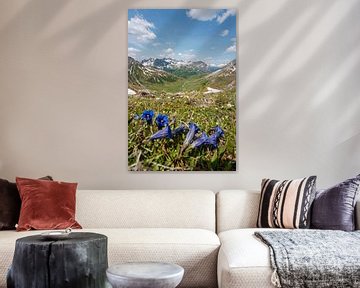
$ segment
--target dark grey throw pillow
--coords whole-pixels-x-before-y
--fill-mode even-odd
[[[312,207],[311,222],[311,228],[318,229],[353,231],[355,228],[355,205],[357,194],[359,190],[360,180],[360,174],[354,178],[348,179],[334,186],[327,189],[317,191]]]
[[[14,229],[19,217],[21,202],[18,190],[16,184],[0,178],[0,230],[9,230]]]
[[[18,190],[16,184],[0,178],[0,230],[15,230],[15,226],[18,222],[20,211],[21,205],[21,201]],[[39,179],[43,180],[53,180],[51,176],[46,176]]]

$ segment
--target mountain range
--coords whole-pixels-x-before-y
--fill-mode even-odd
[[[145,66],[149,66],[153,67],[169,72],[171,72],[179,76],[187,77],[201,73],[207,73],[215,71],[221,67],[213,66],[209,65],[202,61],[190,61],[178,60],[170,58],[148,58],[150,59],[145,59],[140,62]]]
[[[193,79],[204,84],[208,84],[220,89],[230,89],[235,87],[236,77],[236,59],[230,62],[221,68],[209,65],[202,61],[186,61],[169,58],[153,58],[145,59],[140,62],[131,57],[128,57],[128,80],[129,88],[133,89],[146,88],[150,85],[150,86],[172,82],[191,82]]]

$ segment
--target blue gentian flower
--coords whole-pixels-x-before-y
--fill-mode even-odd
[[[215,134],[217,138],[223,137],[224,136],[224,132],[222,128],[221,127],[217,125],[218,126],[216,126],[212,129],[214,130],[214,134]]]
[[[151,140],[161,139],[166,138],[172,138],[172,134],[170,126],[168,126],[163,129],[158,131],[151,136],[150,139]]]
[[[182,154],[184,150],[188,147],[195,135],[199,130],[199,128],[195,123],[191,122],[189,124],[189,130],[187,134],[184,142],[181,148],[180,153],[181,154]]]
[[[185,131],[185,126],[186,125],[182,124],[181,125],[173,130],[173,135],[174,137],[181,134]]]
[[[218,136],[217,138],[215,134],[213,134],[207,138],[204,143],[204,144],[209,146],[214,149],[218,147]]]
[[[185,141],[184,140],[183,146],[188,146],[191,142],[195,135],[199,130],[199,128],[195,123],[191,122],[189,124],[189,130],[186,136]]]
[[[208,137],[205,132],[202,132],[201,136],[194,140],[191,145],[192,148],[198,148],[200,147],[207,141]]]
[[[155,121],[157,125],[158,129],[160,129],[169,125],[169,120],[168,116],[167,116],[163,114],[158,114],[158,115],[155,120]]]
[[[141,116],[141,119],[144,120],[150,125],[152,124],[152,119],[153,121],[154,114],[153,110],[144,110]]]
[[[206,140],[204,144],[209,146],[214,149],[218,147],[218,142],[219,138],[224,136],[224,132],[221,127],[218,125],[211,129],[212,130],[215,132],[210,136]]]

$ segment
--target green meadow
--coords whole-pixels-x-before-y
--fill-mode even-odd
[[[236,171],[236,88],[225,90],[219,93],[203,94],[209,86],[205,77],[197,75],[186,78],[181,78],[176,81],[169,81],[162,83],[149,83],[146,88],[150,91],[150,95],[143,96],[133,95],[128,97],[128,169],[133,171]],[[151,126],[141,119],[134,119],[135,114],[141,116],[144,110],[153,110],[155,114],[154,119],[159,113],[168,115],[172,130],[182,124],[188,126],[189,122],[195,122],[200,129],[209,135],[212,127],[219,125],[224,131],[224,137],[220,138],[219,145],[215,150],[207,147],[193,148],[189,147],[181,153],[181,148],[185,139],[187,132],[170,139],[148,140],[158,130],[154,120]],[[199,136],[201,132],[195,135]]]

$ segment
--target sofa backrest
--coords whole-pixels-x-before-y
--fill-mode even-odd
[[[216,193],[217,221],[217,233],[219,233],[227,230],[243,228],[252,228],[256,227],[257,216],[259,203],[260,199],[260,191],[234,190],[224,190]]]
[[[255,228],[256,226],[258,212],[260,199],[260,191],[234,190],[224,190],[216,193],[217,221],[217,233],[229,230],[243,228]],[[356,230],[360,230],[360,199],[357,200],[355,211]]]
[[[81,225],[85,228],[197,228],[215,231],[215,193],[208,190],[78,190],[76,196],[76,218]]]

